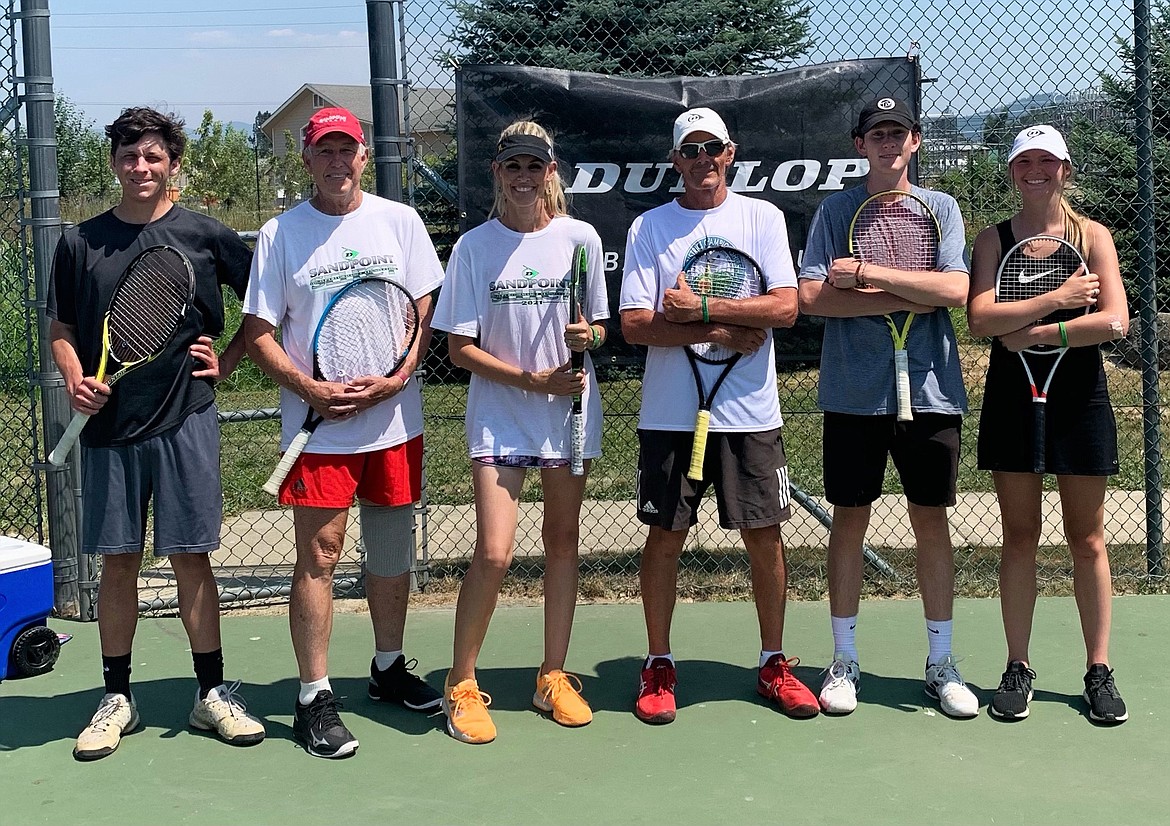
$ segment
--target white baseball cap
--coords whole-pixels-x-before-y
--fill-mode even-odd
[[[673,149],[677,150],[684,141],[690,134],[701,131],[706,132],[725,143],[732,143],[726,126],[722,118],[712,109],[703,107],[688,110],[680,115],[674,122],[673,131]]]
[[[1062,161],[1071,162],[1071,158],[1065,141],[1060,132],[1050,125],[1036,125],[1020,131],[1015,138],[1007,158],[1009,164],[1019,155],[1023,152],[1036,149],[1045,151]]]

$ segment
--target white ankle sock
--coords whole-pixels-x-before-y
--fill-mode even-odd
[[[659,658],[668,660],[672,666],[676,665],[674,659],[671,653],[669,652],[662,654],[649,654],[644,662],[644,668],[649,668],[654,660]]]
[[[320,691],[325,690],[331,691],[331,686],[327,675],[319,680],[308,682],[301,682],[298,702],[303,706],[309,705]]]
[[[404,652],[401,650],[386,652],[376,650],[374,659],[377,670],[384,671],[392,666]]]
[[[774,651],[761,650],[758,668],[762,668],[772,656],[779,654],[781,659],[785,659],[782,650]]]
[[[936,664],[952,654],[953,620],[943,621],[935,621],[927,619],[926,623],[928,643],[928,653],[927,664]]]
[[[855,630],[858,619],[857,614],[850,617],[843,617],[831,616],[831,624],[834,643],[834,656],[843,655],[843,659],[854,662],[858,662],[858,653],[855,640]]]

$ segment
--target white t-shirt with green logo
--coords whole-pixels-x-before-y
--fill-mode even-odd
[[[312,338],[329,300],[345,285],[362,277],[383,276],[401,283],[416,300],[434,291],[442,282],[443,270],[421,218],[413,208],[365,192],[358,210],[341,216],[327,215],[305,202],[267,222],[259,232],[243,311],[281,328],[281,344],[293,364],[308,376],[313,374]],[[410,381],[401,392],[353,418],[322,422],[309,442],[307,453],[342,454],[379,450],[401,444],[423,433],[421,398],[416,381]],[[282,449],[286,449],[305,419],[308,405],[289,390],[281,389]]]
[[[464,234],[454,247],[433,321],[434,329],[479,339],[478,346],[500,360],[528,371],[540,371],[569,362],[570,354],[564,342],[564,328],[568,322],[567,291],[575,246],[585,244],[588,260],[584,314],[591,323],[609,318],[609,312],[600,238],[591,225],[569,217],[558,217],[542,230],[529,233],[514,232],[493,219]],[[570,458],[570,397],[534,393],[472,375],[467,403],[466,430],[470,457],[522,455],[553,459]],[[585,354],[586,386],[582,404],[585,420],[585,458],[601,456],[601,407],[592,360]]]

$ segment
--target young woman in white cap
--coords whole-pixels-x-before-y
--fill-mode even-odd
[[[1046,468],[1057,479],[1065,531],[1073,563],[1074,589],[1087,655],[1084,695],[1092,721],[1117,724],[1127,719],[1127,710],[1114,682],[1108,656],[1111,615],[1112,582],[1103,522],[1107,477],[1118,472],[1116,427],[1099,349],[1100,343],[1125,336],[1130,320],[1114,242],[1108,229],[1074,211],[1064,196],[1072,175],[1071,159],[1063,136],[1049,125],[1027,127],[1017,135],[1008,156],[1009,175],[1021,198],[1021,210],[1008,220],[983,230],[975,241],[968,312],[971,334],[993,339],[979,432],[978,465],[992,472],[1002,518],[1003,548],[999,579],[1002,614],[1008,649],[1007,668],[989,709],[993,715],[1007,720],[1027,717],[1036,673],[1031,667],[1028,648],[1037,593],[1036,556],[1042,528],[1042,474],[1032,473],[1032,396],[1023,366],[1014,353],[1038,344],[1071,346],[1053,376],[1047,408]],[[1062,237],[1079,250],[1088,265],[1053,292],[1025,301],[996,304],[993,291],[1000,261],[1017,241],[1040,234]],[[1060,325],[1035,322],[1059,307],[1090,306],[1094,311]]]
[[[480,691],[474,669],[514,548],[520,491],[529,468],[540,470],[544,506],[545,600],[544,660],[538,672],[533,704],[564,726],[582,726],[593,719],[590,707],[580,694],[581,681],[564,670],[577,595],[579,519],[589,461],[601,454],[601,408],[592,363],[587,357],[583,373],[570,369],[570,351],[594,350],[604,342],[609,312],[600,238],[591,225],[569,217],[550,135],[532,121],[517,121],[502,131],[491,167],[495,189],[494,218],[463,235],[453,250],[433,326],[447,332],[452,362],[472,372],[465,419],[476,505],[477,538],[472,562],[461,586],[456,613],[453,664],[446,681],[443,703],[450,735],[465,743],[489,743],[497,734],[487,710],[491,697]],[[585,419],[585,475],[570,474],[570,396],[581,394]],[[581,318],[569,318],[566,293],[576,245],[586,246],[588,265]]]

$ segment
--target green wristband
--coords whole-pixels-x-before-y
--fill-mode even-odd
[[[590,325],[590,330],[592,339],[588,347],[591,350],[595,350],[599,348],[601,344],[601,338],[596,326]]]
[[[1058,322],[1058,329],[1060,334],[1061,346],[1065,348],[1069,346],[1065,322]]]
[[[702,319],[703,323],[710,323],[710,320],[708,308],[708,301],[706,295],[702,295],[701,297]]]

